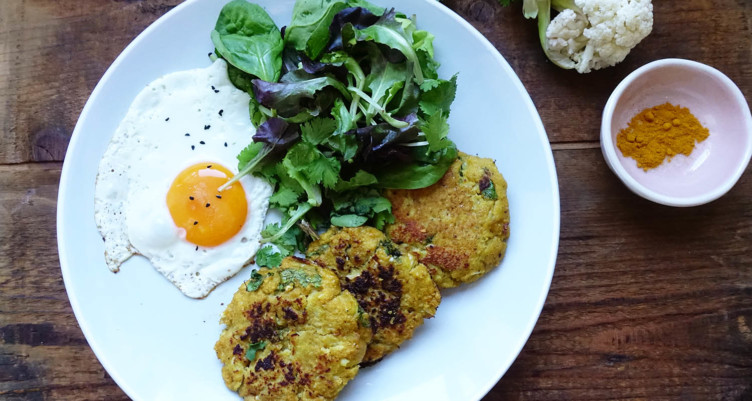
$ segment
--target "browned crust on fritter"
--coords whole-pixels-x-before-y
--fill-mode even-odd
[[[311,244],[307,256],[320,265],[330,268],[339,276],[342,287],[354,295],[360,307],[365,313],[361,322],[373,331],[373,340],[369,343],[363,363],[372,363],[398,348],[401,343],[412,337],[414,330],[427,318],[433,317],[440,301],[440,294],[425,266],[419,263],[413,254],[400,254],[396,246],[380,231],[371,227],[359,227],[355,228],[333,228],[323,234],[319,240]]]
[[[358,303],[348,291],[341,291],[338,278],[331,272],[302,259],[290,257],[283,260],[282,265],[275,269],[261,269],[257,272],[263,277],[263,282],[255,291],[247,291],[245,282],[238,290],[222,316],[221,322],[227,325],[215,346],[215,351],[223,364],[222,375],[227,386],[246,400],[318,400],[332,400],[357,373],[371,335],[370,331],[359,326]],[[283,281],[282,275],[285,270],[300,272],[308,277],[321,277],[319,285],[309,283],[305,285],[298,281]],[[251,361],[246,356],[247,349],[260,342],[266,342]]]
[[[439,181],[430,187],[414,190],[388,190],[385,195],[391,201],[395,222],[387,227],[386,232],[394,242],[403,245],[404,251],[415,253],[428,268],[434,280],[440,288],[454,287],[462,283],[474,281],[499,264],[506,250],[506,242],[509,236],[509,208],[506,194],[507,184],[492,160],[460,153],[458,158]],[[484,192],[492,183],[496,193],[496,199],[489,198]]]

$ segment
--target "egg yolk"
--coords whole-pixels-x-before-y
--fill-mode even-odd
[[[174,223],[179,227],[185,230],[185,239],[198,246],[209,247],[220,245],[231,238],[240,231],[245,222],[248,211],[245,193],[239,181],[233,184],[219,193],[218,188],[229,180],[233,175],[229,170],[222,166],[211,162],[205,162],[188,167],[176,177],[168,191],[166,202]]]

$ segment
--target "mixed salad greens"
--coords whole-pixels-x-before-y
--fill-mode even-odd
[[[433,34],[417,28],[415,18],[359,0],[296,0],[290,24],[280,30],[262,7],[243,0],[234,0],[223,7],[211,36],[216,56],[227,60],[229,77],[235,86],[251,94],[250,110],[251,120],[257,129],[251,144],[238,155],[240,171],[228,185],[248,173],[263,177],[275,187],[269,206],[282,211],[283,221],[267,226],[262,233],[264,242],[276,245],[277,251],[270,247],[261,248],[256,258],[258,266],[277,266],[283,257],[305,248],[306,243],[320,229],[330,225],[352,227],[368,224],[380,229],[393,220],[390,202],[380,194],[384,188],[413,189],[427,187],[439,180],[457,156],[456,146],[447,138],[450,107],[456,93],[456,75],[449,80],[438,78],[439,63],[434,59]]]

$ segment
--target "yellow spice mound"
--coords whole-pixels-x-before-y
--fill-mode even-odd
[[[670,161],[672,157],[678,154],[689,156],[694,149],[696,143],[701,142],[709,136],[709,132],[687,108],[667,103],[645,109],[632,118],[627,128],[621,130],[617,136],[617,146],[625,157],[630,157],[636,160],[639,167],[646,171],[659,166],[667,159]]]

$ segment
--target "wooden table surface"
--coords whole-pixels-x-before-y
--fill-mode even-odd
[[[545,60],[538,43],[535,24],[522,18],[520,3],[503,9],[495,0],[448,0],[444,3],[475,26],[499,49],[524,83],[540,113],[553,149],[561,194],[561,240],[554,278],[543,312],[521,355],[484,400],[596,400],[613,399],[752,400],[752,177],[748,171],[727,195],[707,205],[686,209],[658,206],[631,194],[606,167],[599,148],[600,115],[609,94],[624,76],[649,61],[671,57],[691,59],[713,65],[735,81],[749,100],[752,95],[752,0],[655,0],[653,33],[617,67],[584,75],[558,69]],[[55,232],[57,189],[65,150],[82,107],[105,70],[126,45],[149,24],[181,1],[177,0],[0,0],[0,400],[128,400],[100,365],[78,327],[66,295],[58,261]]]

